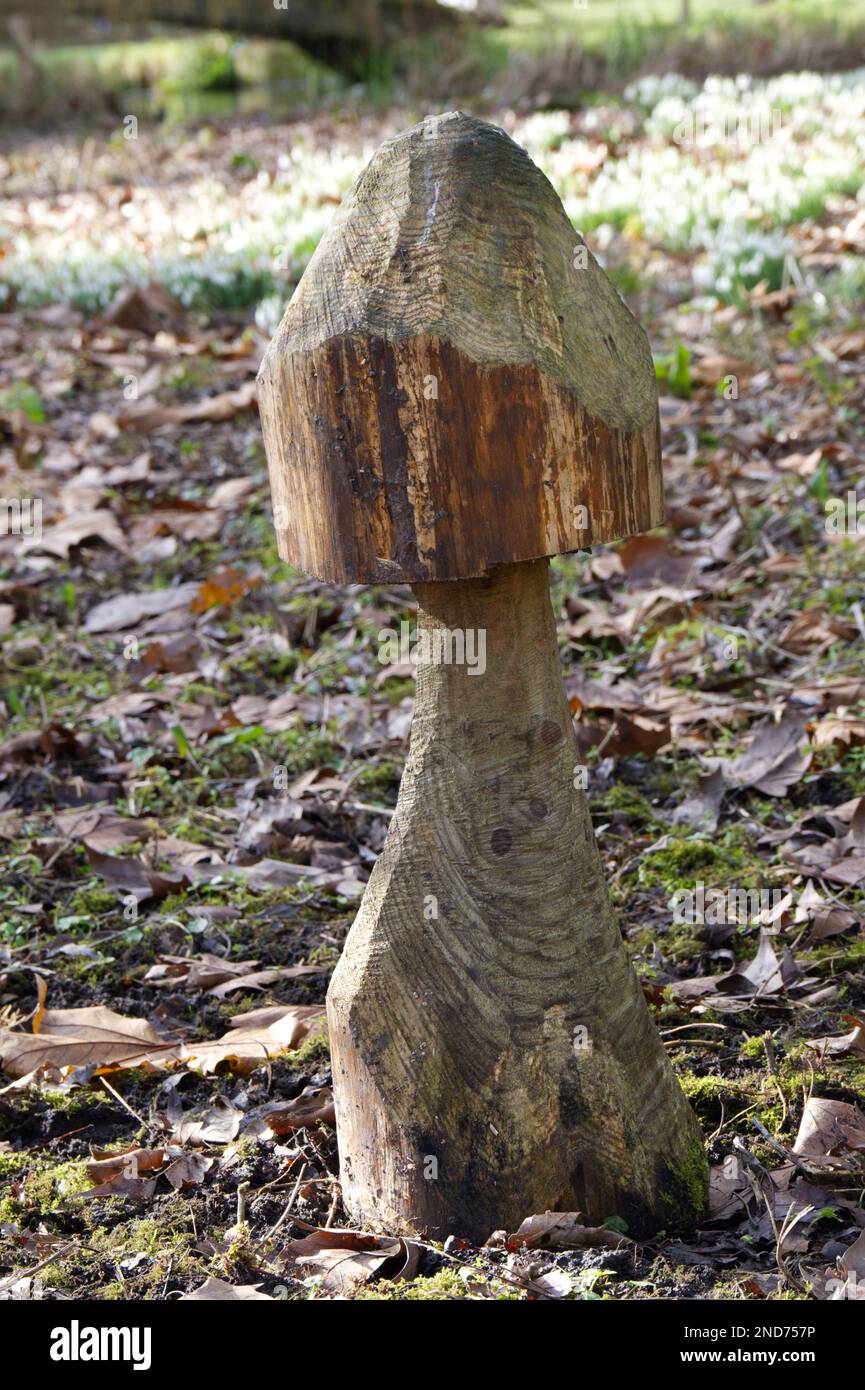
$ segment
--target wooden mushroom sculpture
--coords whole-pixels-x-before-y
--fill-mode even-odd
[[[671,1071],[608,901],[559,667],[546,557],[635,534],[663,521],[655,376],[647,339],[569,222],[553,187],[521,148],[488,123],[457,113],[427,120],[381,146],[337,213],[294,295],[260,369],[259,396],[281,556],[325,581],[411,583],[418,603],[417,699],[408,757],[394,818],[329,990],[328,1011],[344,1201],[355,1219],[384,1227],[480,1239],[544,1210],[580,1211],[589,1225],[618,1214],[634,1235],[694,1220],[705,1202],[705,1160],[696,1121]]]

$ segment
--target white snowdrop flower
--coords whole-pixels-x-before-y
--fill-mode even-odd
[[[529,151],[552,149],[569,133],[571,119],[569,112],[556,110],[536,113],[520,122],[514,132],[514,137],[517,142],[524,145]]]
[[[275,332],[279,325],[285,308],[286,301],[281,295],[271,295],[260,301],[255,310],[255,323],[262,332],[271,335]]]

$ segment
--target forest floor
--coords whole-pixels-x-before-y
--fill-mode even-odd
[[[653,534],[553,563],[563,673],[585,762],[596,833],[625,938],[674,1067],[703,1125],[712,1175],[711,1208],[701,1228],[632,1244],[617,1212],[588,1247],[559,1250],[545,1225],[481,1248],[348,1234],[340,1202],[322,997],[394,808],[413,707],[413,669],[379,662],[379,632],[413,616],[408,589],[330,588],[293,573],[276,556],[253,378],[280,305],[345,187],[379,139],[415,119],[414,112],[361,113],[271,125],[246,121],[123,137],[34,135],[4,141],[0,480],[7,516],[0,554],[0,1298],[175,1299],[219,1279],[239,1296],[464,1299],[826,1298],[852,1295],[865,1271],[865,657],[865,294],[861,140],[864,88],[794,80],[768,101],[792,121],[733,161],[720,142],[687,145],[670,133],[694,92],[643,90],[616,107],[502,120],[538,157],[653,340],[661,395],[668,524]]]

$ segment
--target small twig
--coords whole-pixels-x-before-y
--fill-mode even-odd
[[[270,1240],[286,1220],[292,1208],[300,1189],[304,1176],[309,1165],[305,1160],[301,1168],[294,1186],[283,1211],[275,1223],[267,1233],[266,1240]]]
[[[331,1204],[325,1224],[325,1229],[330,1229],[335,1214],[340,1192],[340,1188],[338,1179],[332,1178],[333,1188],[333,1194]]]
[[[107,1080],[103,1075],[100,1080],[103,1085],[110,1095],[137,1120],[140,1125],[146,1129],[149,1127],[147,1121],[127,1103],[127,1102]]]
[[[778,1130],[783,1129],[788,1115],[788,1110],[786,1098],[776,1076],[777,1061],[774,1049],[774,1045],[771,1035],[767,1033],[762,1036],[763,1047],[771,1077],[782,1104],[782,1114]]]
[[[73,1136],[84,1132],[94,1126],[92,1122],[85,1125],[69,1131],[57,1136],[52,1137],[51,1143],[56,1143]]]
[[[741,1111],[737,1112],[735,1118],[739,1119],[766,1103],[762,1098],[750,1106]],[[710,1144],[717,1139],[726,1127],[726,1120],[722,1117],[722,1122],[716,1129],[709,1138],[707,1143]]]
[[[746,1173],[760,1198],[765,1199],[764,1184],[768,1183],[771,1189],[775,1191],[775,1183],[767,1169],[749,1150],[741,1137],[737,1136],[733,1138],[733,1147],[738,1155],[742,1158],[746,1168]],[[774,1215],[770,1213],[773,1224],[774,1229]]]
[[[618,879],[635,867],[641,862],[643,855],[636,855],[628,860],[616,870],[613,873],[609,878],[609,883],[612,884],[618,881]]]
[[[295,1155],[277,1175],[274,1179],[258,1188],[252,1205],[256,1207],[260,1205],[262,1201],[267,1199],[267,1194],[275,1190],[284,1190],[286,1184],[290,1179],[292,1169],[299,1155]]]
[[[856,909],[852,908],[835,894],[827,885],[824,879],[821,878],[816,881],[819,883],[820,892],[837,906],[846,912],[855,911]]]
[[[725,1031],[729,1031],[729,1026],[720,1023],[694,1021],[684,1025],[679,1025],[675,1027],[659,1030],[662,1036],[666,1036],[690,1030],[694,1028],[707,1028]]]
[[[786,1214],[781,1226],[780,1230],[776,1229],[776,1260],[783,1279],[787,1283],[798,1292],[807,1292],[805,1284],[791,1271],[783,1256],[783,1244],[796,1225],[815,1210],[815,1206],[807,1206],[794,1214],[792,1204]]]
[[[796,1155],[779,1143],[769,1132],[759,1119],[752,1117],[752,1124],[775,1152],[787,1162],[791,1162],[798,1167],[798,1161]]]
[[[248,1195],[252,1184],[247,1180],[239,1184],[237,1190],[236,1225],[239,1228],[245,1224]]]
[[[595,750],[596,760],[600,758],[607,745],[618,732],[618,724],[615,719],[610,727],[606,732]]]
[[[30,1278],[50,1264],[57,1260],[64,1258],[68,1253],[86,1248],[72,1242],[55,1251],[29,1270],[13,1274],[0,1281],[0,1291],[11,1287],[22,1278]]]
[[[382,806],[358,801],[342,802],[342,809],[356,811],[379,814],[389,819],[395,815],[395,808]]]
[[[784,1259],[783,1248],[784,1242],[799,1222],[816,1209],[810,1205],[794,1214],[792,1204],[788,1209],[779,1228],[774,1209],[774,1200],[776,1185],[770,1173],[750,1152],[738,1135],[733,1142],[733,1147],[742,1158],[746,1167],[746,1175],[756,1197],[765,1204],[775,1239],[775,1251],[776,1261],[783,1280],[798,1292],[806,1292],[805,1286],[791,1270]],[[784,1153],[759,1122],[753,1121],[773,1147]],[[771,1197],[766,1190],[767,1183]]]
[[[343,786],[332,804],[334,810],[339,810],[345,800],[350,789],[367,768],[367,764],[363,764],[346,778]]]

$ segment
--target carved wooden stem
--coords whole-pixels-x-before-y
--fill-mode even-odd
[[[488,578],[415,585],[421,632],[485,632],[485,664],[419,664],[411,743],[395,816],[331,985],[328,1004],[344,1201],[355,1218],[375,1224],[484,1239],[496,1228],[514,1229],[525,1216],[549,1209],[581,1211],[589,1224],[619,1214],[634,1235],[685,1221],[702,1206],[705,1167],[696,1123],[672,1073],[610,907],[584,792],[575,786],[578,752],[561,678],[545,560],[496,567]]]

